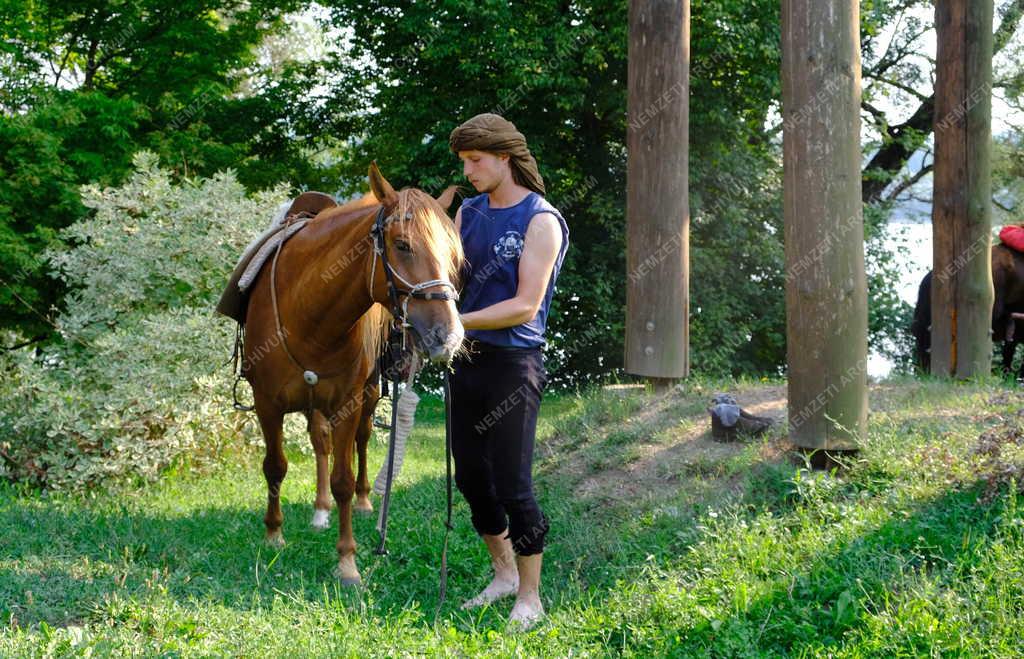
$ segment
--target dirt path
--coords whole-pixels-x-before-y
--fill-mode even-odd
[[[718,476],[726,474],[728,461],[746,451],[755,450],[759,452],[758,460],[778,460],[784,451],[781,433],[786,410],[786,391],[784,385],[749,387],[732,392],[741,406],[750,413],[771,418],[777,423],[763,437],[728,443],[714,441],[711,437],[709,415],[706,408],[712,392],[675,391],[668,395],[638,394],[636,388],[613,388],[607,393],[635,398],[641,405],[634,413],[598,428],[591,428],[584,442],[556,437],[546,452],[548,477],[573,483],[574,494],[584,500],[601,500],[655,498],[666,488],[678,489],[681,480],[688,476]]]

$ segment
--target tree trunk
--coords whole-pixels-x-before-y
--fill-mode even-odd
[[[677,378],[689,375],[688,342],[689,338],[688,243],[689,217],[688,192],[689,0],[630,1],[629,13],[627,170],[627,309],[625,344],[625,371],[654,378]]]
[[[854,0],[782,0],[784,157],[784,194],[789,420],[790,439],[801,448],[838,451],[855,450],[866,428],[867,406],[866,366],[867,352],[867,312],[860,174],[860,126],[861,74],[858,3]]]
[[[931,348],[931,372],[936,375],[963,378],[989,374],[992,356],[991,317],[994,294],[991,272],[991,105],[993,39],[992,34],[993,0],[939,0],[936,5],[937,52],[933,216],[933,266]]]

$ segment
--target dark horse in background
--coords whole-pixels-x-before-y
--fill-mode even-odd
[[[1017,345],[1024,342],[1024,321],[1013,314],[1024,314],[1024,255],[1004,245],[994,245],[992,249],[992,272],[995,295],[992,316],[993,342],[1002,342],[1002,365],[1005,373],[1011,373]],[[928,271],[920,285],[911,330],[915,339],[917,363],[925,372],[930,371],[931,325],[931,290],[932,272]],[[1024,378],[1024,362],[1017,377]]]

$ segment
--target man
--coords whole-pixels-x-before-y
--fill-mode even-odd
[[[527,629],[544,615],[539,592],[544,541],[549,525],[534,496],[531,471],[537,414],[547,378],[542,352],[549,306],[568,245],[568,228],[560,213],[544,199],[545,186],[523,136],[510,122],[495,114],[479,114],[458,127],[450,135],[450,148],[463,162],[464,174],[480,195],[464,200],[455,218],[469,266],[463,274],[460,310],[470,355],[456,361],[452,378],[452,435],[456,483],[471,508],[473,524],[489,551],[495,575],[481,593],[464,603],[464,609],[484,605],[506,596],[516,595],[509,624]]]

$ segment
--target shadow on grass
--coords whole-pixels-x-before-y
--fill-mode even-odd
[[[211,604],[255,612],[279,596],[315,603],[343,597],[354,614],[386,618],[409,608],[421,610],[423,626],[429,627],[438,595],[438,567],[444,527],[444,478],[436,475],[401,481],[394,494],[387,557],[374,556],[376,515],[356,518],[357,562],[366,582],[363,591],[343,591],[331,575],[335,564],[336,515],[330,530],[318,533],[309,528],[310,498],[286,497],[284,532],[289,544],[280,552],[262,546],[263,485],[256,459],[243,474],[252,487],[243,495],[211,493],[208,503],[165,514],[140,513],[104,497],[94,510],[84,501],[49,502],[0,489],[0,615],[19,624],[67,625],[105,616],[109,598],[132,598],[141,602],[169,598],[188,608]],[[889,523],[856,540],[827,548],[800,574],[726,618],[688,626],[666,625],[645,642],[684,653],[746,654],[759,647],[788,653],[811,641],[827,647],[842,642],[844,634],[859,627],[915,569],[940,573],[970,569],[988,545],[1003,508],[977,506],[971,493],[951,492],[923,504],[909,516]],[[541,503],[554,524],[545,556],[544,596],[552,610],[582,602],[600,608],[620,581],[638,580],[648,564],[670,570],[702,537],[700,523],[710,501],[701,498],[681,504],[668,496],[653,508],[614,507],[602,500],[580,500],[551,473],[540,480]],[[502,627],[510,605],[504,602],[482,612],[464,613],[457,606],[486,583],[489,561],[469,522],[468,509],[456,491],[455,527],[449,545],[449,598],[440,615],[466,630]],[[792,464],[757,462],[735,479],[739,504],[748,520],[764,514],[789,515],[800,503],[791,493]],[[443,473],[442,447],[412,447],[431,473]],[[627,621],[609,620],[601,633],[613,642],[630,645]],[[892,484],[893,474],[879,473],[877,494]],[[297,459],[292,469],[311,470],[309,460]],[[146,496],[168,496],[159,484]],[[190,477],[201,488],[204,478]],[[424,430],[437,434],[433,422]]]
[[[947,492],[851,541],[837,543],[818,553],[800,573],[775,579],[767,594],[737,605],[738,596],[732,592],[733,614],[707,618],[695,624],[665,625],[645,641],[648,650],[691,656],[779,656],[820,649],[827,653],[850,640],[850,634],[864,628],[871,616],[898,607],[902,593],[917,586],[922,575],[938,582],[941,589],[956,590],[957,580],[982,563],[1008,512],[1005,497],[988,506],[977,503],[979,485],[969,490]],[[913,647],[904,648],[912,654],[928,655],[942,636],[936,633],[937,638],[919,637]],[[629,621],[623,620],[604,631],[613,645],[629,637]]]
[[[437,598],[439,560],[444,526],[444,478],[431,478],[394,490],[386,557],[377,556],[376,516],[354,516],[358,566],[363,574],[365,589],[337,589],[333,571],[336,563],[337,513],[333,511],[331,528],[317,533],[309,525],[312,508],[308,502],[283,502],[285,546],[281,551],[262,544],[264,500],[253,496],[250,506],[231,501],[183,510],[180,515],[162,516],[106,507],[92,511],[79,502],[50,506],[42,498],[22,498],[0,491],[0,552],[0,620],[14,617],[20,625],[42,622],[60,626],[87,619],[112,594],[144,600],[157,595],[170,597],[184,605],[201,601],[250,611],[278,595],[318,602],[337,593],[359,605],[369,604],[381,614],[419,604],[432,614]],[[451,598],[470,597],[472,588],[480,586],[468,558],[479,559],[475,537],[460,503],[449,549],[449,590]]]

